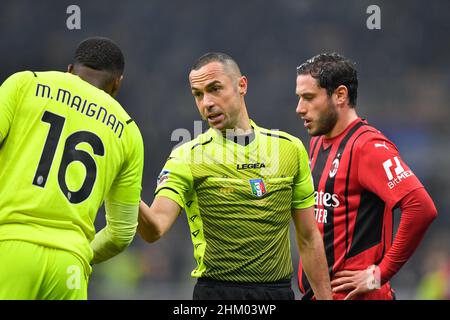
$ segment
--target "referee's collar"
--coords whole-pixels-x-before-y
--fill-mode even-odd
[[[211,128],[209,129],[212,139],[213,137],[218,138],[224,139],[227,141],[231,141],[240,145],[245,146],[249,144],[255,140],[256,136],[260,129],[253,120],[249,119],[252,130],[250,133],[242,135],[233,135],[225,136],[223,133],[216,129]]]

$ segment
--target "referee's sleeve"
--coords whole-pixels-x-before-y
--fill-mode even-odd
[[[183,158],[175,153],[170,156],[160,173],[157,180],[157,186],[155,192],[155,198],[162,196],[166,197],[174,201],[183,208],[185,207],[187,195],[190,193],[193,187],[193,179],[190,167]]]
[[[314,194],[314,186],[310,169],[308,155],[305,148],[301,141],[297,139],[296,142],[298,150],[298,169],[297,176],[294,177],[293,195],[292,204],[292,209],[302,209],[314,206],[315,201]]]

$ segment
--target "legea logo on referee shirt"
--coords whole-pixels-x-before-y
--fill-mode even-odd
[[[265,184],[264,183],[263,179],[249,179],[251,188],[253,194],[258,197],[262,197],[266,192]]]

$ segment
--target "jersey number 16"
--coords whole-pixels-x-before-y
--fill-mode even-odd
[[[58,181],[61,190],[70,203],[76,204],[80,203],[89,197],[95,182],[97,173],[97,169],[95,161],[89,153],[83,150],[76,149],[76,146],[81,143],[88,143],[92,148],[95,155],[104,156],[104,147],[100,138],[92,132],[84,131],[79,131],[72,134],[66,139],[62,158],[58,173]],[[49,111],[45,111],[42,117],[42,121],[50,124],[50,128],[33,181],[34,185],[44,188],[47,180],[62,131],[65,122],[65,118]],[[86,176],[80,189],[76,191],[69,190],[66,181],[66,172],[69,165],[74,161],[79,161],[85,166],[86,172]]]

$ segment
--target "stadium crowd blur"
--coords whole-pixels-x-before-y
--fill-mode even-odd
[[[4,81],[8,75],[21,70],[65,70],[77,43],[88,36],[101,35],[114,39],[122,48],[126,57],[125,78],[118,99],[138,124],[144,137],[146,155],[142,198],[148,202],[152,200],[157,176],[172,148],[181,141],[173,131],[182,127],[194,137],[194,120],[199,119],[187,78],[191,63],[207,51],[223,51],[235,58],[249,80],[247,104],[255,122],[264,127],[283,130],[298,136],[308,145],[309,137],[295,113],[296,102],[295,89],[296,66],[307,58],[323,51],[337,51],[357,62],[359,77],[358,112],[396,144],[407,163],[421,180],[433,198],[438,209],[438,215],[415,254],[394,278],[393,283],[399,299],[450,299],[450,175],[450,105],[450,44],[448,40],[450,3],[444,0],[432,1],[347,1],[343,2],[276,0],[223,1],[211,0],[184,1],[180,0],[124,1],[76,1],[81,10],[81,30],[69,30],[66,25],[68,1],[5,1],[1,1],[0,20],[0,82]],[[166,237],[151,245],[145,244],[138,235],[128,251],[93,269],[89,292],[89,299],[190,299],[194,281],[189,275],[195,264],[186,218],[181,218]],[[365,24],[369,14],[365,11],[370,4],[377,4],[381,10],[381,30],[369,30]],[[104,222],[103,211],[96,222],[99,228]],[[294,267],[298,256],[293,251]]]

